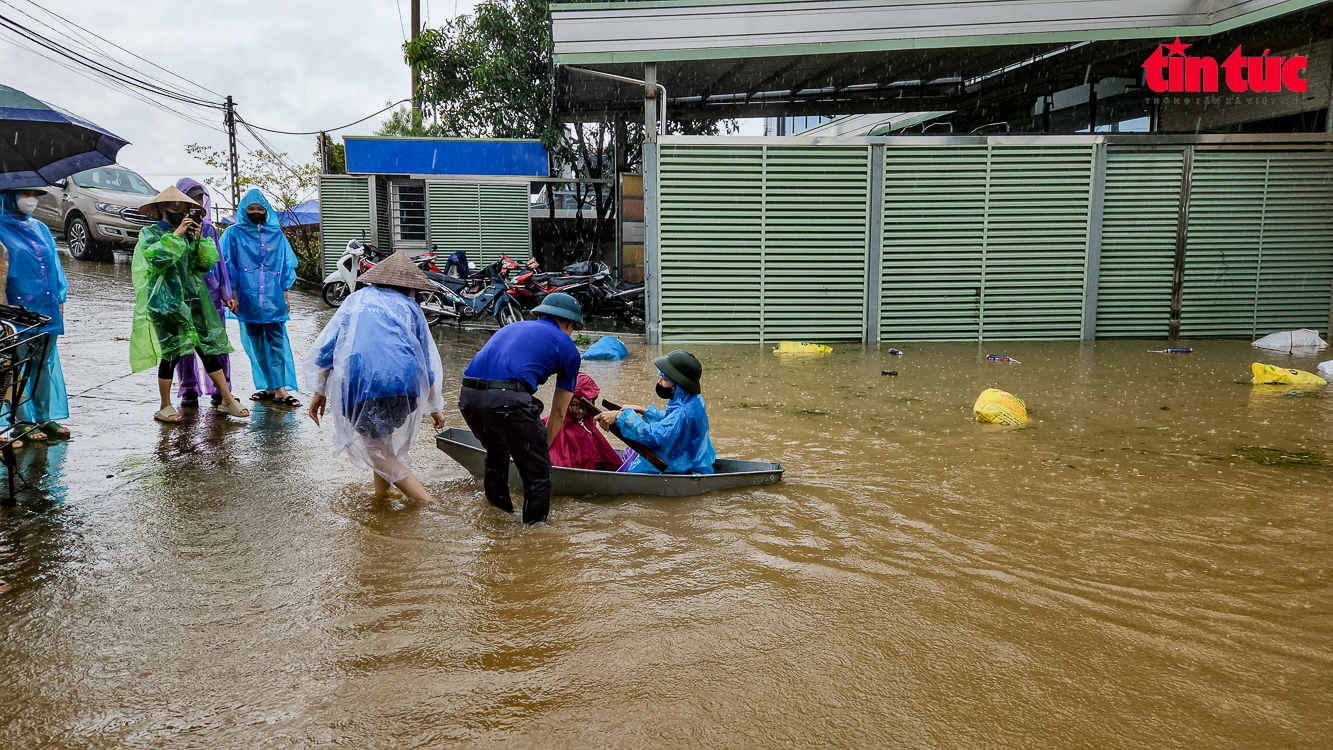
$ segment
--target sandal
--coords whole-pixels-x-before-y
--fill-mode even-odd
[[[153,418],[158,421],[168,424],[179,424],[181,420],[179,413],[174,406],[169,405],[154,413]]]
[[[249,410],[242,407],[237,400],[233,399],[230,403],[216,407],[217,412],[223,414],[236,417],[248,417],[250,414]]]
[[[250,396],[250,400],[258,402],[273,400],[274,396],[273,392],[267,391],[258,391]]]
[[[274,403],[294,407],[302,407],[302,402],[293,396],[289,395],[283,399],[273,398]]]
[[[50,436],[57,439],[68,439],[71,435],[70,430],[54,421],[50,421],[40,427]]]
[[[215,394],[211,396],[211,401],[213,406],[219,406],[222,402],[222,396],[219,394]]]
[[[198,394],[190,393],[190,394],[182,398],[179,405],[183,408],[198,408],[199,404],[199,399]]]

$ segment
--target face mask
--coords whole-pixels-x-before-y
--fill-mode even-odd
[[[179,226],[186,216],[185,212],[166,211],[164,213],[166,220],[170,226]]]
[[[38,198],[29,196],[27,197],[21,197],[17,199],[16,204],[19,211],[25,215],[31,215],[38,205]]]
[[[659,382],[655,387],[656,393],[660,398],[668,400],[673,396],[676,386],[665,387]]]
[[[264,210],[257,212],[247,212],[247,216],[250,220],[252,222],[257,225],[262,225],[266,222],[267,214]]]

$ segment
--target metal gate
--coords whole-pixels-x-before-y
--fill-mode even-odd
[[[468,253],[470,261],[480,265],[493,262],[504,253],[522,264],[530,252],[529,192],[526,184],[487,184],[444,182],[427,182],[428,202],[429,241],[439,254],[447,255],[458,250]]]
[[[1300,326],[1328,330],[1333,270],[1333,140],[1325,135],[1210,136],[895,136],[828,143],[809,138],[666,137],[645,147],[649,341],[756,343],[781,339],[889,341],[1122,337],[1253,336]]]
[[[372,236],[370,177],[323,175],[319,179],[320,221],[320,234],[322,261],[325,274],[332,273],[348,242],[354,239],[367,240]]]
[[[867,146],[662,146],[660,192],[661,341],[738,343],[795,338],[862,340],[865,335],[866,262],[869,232],[870,164]]]

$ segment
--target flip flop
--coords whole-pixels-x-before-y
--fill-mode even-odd
[[[68,439],[71,435],[70,430],[54,421],[51,421],[43,425],[41,429],[45,430],[50,436],[56,439]]]
[[[216,407],[217,412],[223,414],[236,417],[248,417],[250,414],[249,410],[242,407],[238,401],[234,400],[228,404]]]
[[[153,418],[160,422],[168,424],[179,424],[181,421],[179,413],[174,406],[169,405],[153,414]]]
[[[290,395],[282,399],[274,398],[273,400],[275,404],[280,404],[292,407],[302,407],[302,402],[293,396]]]
[[[250,400],[258,402],[274,400],[274,393],[267,391],[258,391],[250,396]]]

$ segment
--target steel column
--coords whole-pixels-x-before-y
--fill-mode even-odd
[[[1096,333],[1098,294],[1100,277],[1101,245],[1107,163],[1107,145],[1101,142],[1094,147],[1094,160],[1089,208],[1088,231],[1088,246],[1085,271],[1084,312],[1081,338],[1085,340],[1095,339]]]
[[[1180,197],[1180,206],[1178,214],[1171,309],[1168,338],[1173,341],[1178,338],[1181,325],[1181,313],[1183,305],[1183,286],[1188,234],[1190,197],[1192,185],[1194,154],[1194,146],[1187,146],[1184,150],[1184,158],[1182,164],[1182,177]]]
[[[865,298],[865,324],[863,339],[865,343],[879,342],[880,338],[880,327],[882,284],[882,254],[884,199],[884,167],[885,157],[883,145],[872,145],[869,150],[870,161],[868,200],[868,231],[867,242]]]
[[[646,141],[643,145],[644,218],[645,310],[645,328],[646,344],[655,345],[660,344],[661,328],[661,299],[659,209],[659,177],[658,144]]]

